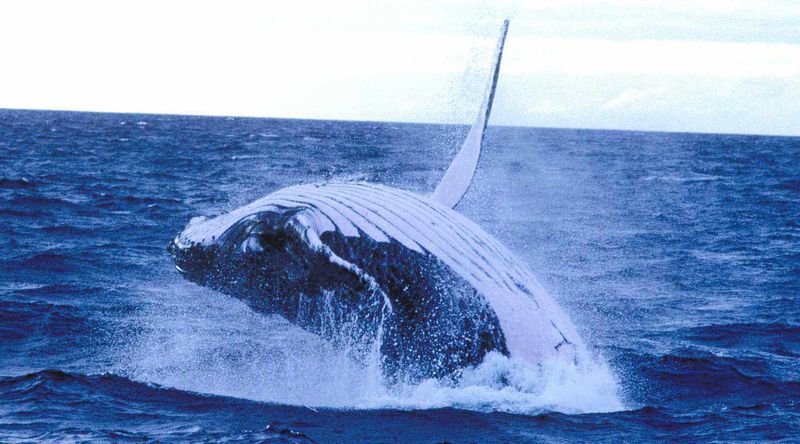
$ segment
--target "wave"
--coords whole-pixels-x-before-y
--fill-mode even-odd
[[[738,406],[760,403],[782,403],[792,402],[800,396],[796,358],[784,358],[784,365],[776,365],[775,358],[759,351],[737,353],[732,354],[713,347],[695,348],[678,348],[663,354],[644,354],[629,350],[616,350],[618,358],[616,364],[625,367],[629,373],[638,375],[635,380],[627,380],[627,390],[634,393],[636,398],[647,404],[670,406],[674,408],[723,405]],[[684,330],[682,336],[693,332]]]
[[[386,418],[391,416],[398,427],[420,428],[421,432],[418,441],[430,433],[442,435],[442,430],[426,431],[425,426],[429,420],[418,412],[390,411],[383,410],[379,412],[340,410],[333,416],[329,410],[309,409],[305,407],[284,407],[221,396],[214,396],[137,381],[112,373],[88,375],[57,370],[42,370],[18,376],[0,378],[0,405],[5,415],[5,427],[0,426],[0,435],[9,438],[57,442],[65,439],[88,440],[178,440],[184,441],[224,439],[237,442],[264,442],[270,440],[281,442],[313,442],[312,435],[319,433],[331,435],[328,440],[366,439],[365,430],[370,430],[387,441]],[[438,407],[431,414],[450,418],[457,423],[466,422],[472,425],[491,419],[476,414]],[[595,421],[586,415],[570,416],[543,412],[535,417],[536,423],[573,424]],[[478,428],[470,427],[464,430],[450,430],[444,435],[465,439],[482,434]],[[229,431],[231,414],[235,416],[240,431],[221,433],[220,429]],[[654,409],[644,409],[645,414],[653,414]],[[405,436],[414,435],[412,430],[403,432]],[[498,418],[505,422],[512,418]],[[516,421],[529,423],[530,419]]]
[[[795,426],[783,422],[781,429],[774,430],[777,413],[797,405],[762,402],[688,411],[649,404],[630,410],[609,413],[573,415],[550,411],[529,416],[509,415],[492,415],[449,408],[439,408],[423,412],[398,410],[367,411],[315,409],[280,406],[221,396],[208,395],[137,381],[112,373],[88,375],[57,370],[41,370],[18,376],[0,377],[0,408],[4,414],[0,437],[8,441],[62,442],[66,440],[85,441],[143,441],[314,442],[314,438],[324,441],[395,441],[399,439],[417,442],[452,441],[519,441],[523,435],[528,440],[553,441],[555,435],[570,441],[593,442],[613,442],[622,441],[645,442],[662,440],[666,437],[680,441],[731,439],[762,442],[767,435],[777,439],[789,439]]]
[[[127,194],[102,193],[100,194],[95,194],[92,199],[92,203],[97,207],[107,209],[114,209],[118,210],[123,208],[136,209],[143,207],[150,208],[157,206],[163,206],[167,207],[182,203],[180,199],[165,197],[146,196]]]
[[[683,175],[676,174],[658,175],[659,176],[653,175],[644,177],[643,180],[651,181],[652,180],[683,183],[692,182],[697,182],[714,181],[723,179],[724,177],[720,176],[695,173]]]
[[[130,402],[143,401],[157,397],[171,400],[176,405],[184,401],[191,401],[203,396],[179,390],[133,381],[125,377],[109,373],[96,375],[86,375],[55,370],[42,370],[23,375],[0,378],[0,397],[4,402],[13,401],[19,403],[30,401],[40,402],[49,400],[60,401],[63,394],[71,393],[76,397],[75,401],[86,400],[96,400],[102,403],[106,401],[113,405],[113,399],[94,396],[100,393],[108,394],[112,398],[120,398],[122,394]]]
[[[80,246],[58,245],[54,243],[42,246],[43,250],[35,251],[30,251],[7,259],[5,263],[7,270],[12,270],[27,279],[31,279],[26,273],[37,272],[54,279],[60,273],[71,273],[101,270],[106,273],[108,269],[108,260],[103,249],[119,248],[119,244],[109,242],[96,245],[94,249]],[[131,267],[131,264],[122,264],[118,267]]]
[[[745,323],[714,324],[683,329],[677,333],[685,338],[698,343],[733,349],[757,350],[764,351],[787,357],[800,357],[800,325],[790,324],[780,322],[754,323]]]
[[[0,290],[10,291],[16,294],[25,296],[27,298],[48,298],[80,295],[82,297],[99,294],[103,292],[103,287],[79,285],[69,283],[47,284],[37,284],[21,282],[10,282],[4,285],[0,285]]]
[[[10,266],[22,269],[51,272],[69,272],[77,270],[82,261],[71,255],[50,252],[46,252],[28,256],[19,257],[12,261],[7,262]]]
[[[782,183],[778,186],[781,189],[787,190],[795,192],[800,192],[800,179],[796,180],[787,181]]]
[[[65,199],[40,196],[36,195],[28,195],[24,196],[18,196],[7,202],[13,207],[20,208],[48,208],[71,209],[77,209],[81,207],[77,204]]]
[[[263,159],[269,157],[265,155],[233,155],[228,157],[231,160],[244,160]]]
[[[41,231],[47,234],[70,236],[81,236],[93,234],[96,231],[90,228],[72,225],[65,223],[58,223],[60,224],[45,226],[41,227]]]
[[[210,410],[214,412],[227,410],[242,411],[249,406],[244,402],[182,391],[134,381],[114,374],[86,375],[55,370],[43,370],[23,375],[0,378],[0,407],[5,415],[0,430],[2,440],[43,442],[86,441],[204,441],[222,439],[240,442],[314,442],[307,435],[277,423],[271,423],[254,430],[245,430],[232,436],[215,430],[215,424],[206,416]],[[186,412],[193,415],[194,421],[185,421]]]
[[[34,188],[39,185],[35,182],[31,181],[26,178],[14,179],[4,178],[0,178],[0,188],[11,189],[21,189]]]
[[[36,210],[24,209],[24,210],[8,208],[0,208],[0,216],[6,216],[10,218],[19,218],[38,219],[45,216],[45,212],[40,210]]]
[[[84,335],[92,331],[93,322],[85,318],[85,311],[76,305],[61,303],[51,303],[40,301],[18,301],[2,300],[0,304],[0,313],[4,322],[0,325],[0,352],[5,353],[8,347],[12,348],[24,343],[26,348],[29,352],[54,346],[63,347],[74,347],[86,339]],[[39,333],[44,329],[53,333],[49,336],[44,336]],[[29,358],[27,362],[33,362],[35,359]]]

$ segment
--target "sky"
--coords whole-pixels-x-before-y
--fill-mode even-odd
[[[41,109],[421,122],[470,123],[478,109],[500,25],[505,17],[512,19],[490,125],[800,135],[800,1],[677,0],[453,1],[171,1],[5,0],[0,3],[0,108]]]

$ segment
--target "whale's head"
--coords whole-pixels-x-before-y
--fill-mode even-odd
[[[298,232],[287,221],[287,213],[262,212],[249,215],[225,224],[225,218],[208,219],[201,217],[193,218],[184,230],[169,243],[167,249],[178,271],[187,279],[200,285],[216,289],[227,293],[258,292],[263,295],[289,286],[291,280],[303,277],[303,270],[298,265],[298,258],[305,256],[306,244],[302,242]]]
[[[213,219],[195,218],[169,244],[167,249],[178,271],[188,280],[241,300],[257,312],[280,315],[291,322],[314,333],[321,334],[337,344],[349,344],[351,352],[366,353],[375,336],[382,311],[383,298],[377,297],[373,288],[351,269],[332,259],[329,251],[319,247],[319,241],[307,226],[298,221],[303,219],[300,208],[281,208],[274,211],[264,211],[243,215],[237,211]],[[360,319],[362,323],[353,328],[353,319]],[[331,308],[331,301],[336,301],[336,308]]]

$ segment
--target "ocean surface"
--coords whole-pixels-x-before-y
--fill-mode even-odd
[[[559,368],[535,371],[498,356],[473,369],[459,382],[426,381],[415,386],[386,387],[375,371],[279,318],[255,314],[238,301],[181,279],[165,248],[191,217],[225,212],[285,186],[334,179],[371,181],[424,193],[432,191],[468,129],[463,126],[0,110],[0,442],[50,441],[165,442],[477,442],[800,441],[800,138],[727,135],[490,127],[476,180],[459,209],[518,254],[568,312],[594,353],[609,369],[601,375],[576,375]]]

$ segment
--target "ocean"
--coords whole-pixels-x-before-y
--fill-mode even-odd
[[[608,367],[601,375],[576,375],[558,368],[535,371],[496,355],[459,381],[427,381],[411,386],[388,386],[374,370],[278,317],[255,314],[241,302],[185,281],[175,270],[165,247],[193,216],[226,212],[285,186],[335,179],[376,182],[425,194],[433,190],[467,131],[465,126],[390,123],[0,110],[0,442],[484,442],[800,441],[800,138],[737,135],[499,127],[490,127],[475,182],[457,210],[478,223],[518,255],[571,316],[595,356]]]

